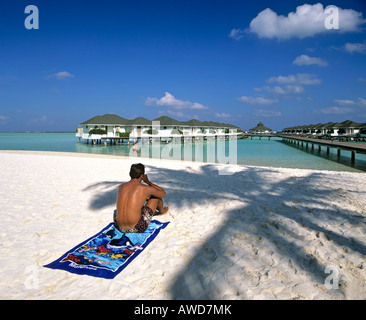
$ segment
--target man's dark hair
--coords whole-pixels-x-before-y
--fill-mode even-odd
[[[137,179],[140,178],[141,175],[145,173],[145,168],[143,164],[139,163],[137,164],[135,164],[131,165],[130,173],[129,173],[131,178],[133,179]]]

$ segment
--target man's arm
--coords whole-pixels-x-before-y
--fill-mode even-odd
[[[143,181],[152,188],[151,189],[151,195],[158,198],[164,198],[166,195],[166,191],[165,193],[164,189],[153,183],[148,179],[147,175],[144,175],[143,177]]]

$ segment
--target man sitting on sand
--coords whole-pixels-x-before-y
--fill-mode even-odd
[[[162,198],[166,197],[166,192],[160,187],[149,181],[147,175],[145,175],[145,169],[144,165],[139,163],[131,165],[130,174],[131,179],[130,181],[119,186],[116,203],[117,209],[114,214],[114,223],[117,229],[124,233],[143,233],[148,227],[154,214],[155,210],[159,210],[159,216],[164,214],[169,210],[168,206],[163,206]],[[148,185],[146,185],[141,183],[142,181]]]

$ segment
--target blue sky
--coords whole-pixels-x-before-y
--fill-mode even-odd
[[[0,17],[0,131],[73,131],[79,123],[97,115],[114,113],[129,119],[142,116],[151,120],[165,114],[182,121],[194,118],[235,124],[245,130],[252,128],[260,121],[277,131],[289,126],[350,120],[366,123],[366,4],[363,0],[333,1],[240,1],[236,0],[134,1],[69,1],[65,0],[29,1],[14,0],[2,2]],[[39,29],[26,30],[24,22],[29,14],[24,13],[25,6],[36,5],[39,11]],[[338,29],[327,30],[323,21],[332,13],[323,12],[328,5],[335,5],[339,11]]]

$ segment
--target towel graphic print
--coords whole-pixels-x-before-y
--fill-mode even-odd
[[[79,274],[85,274],[93,276],[112,279],[120,272],[147,247],[147,245],[153,241],[161,229],[165,228],[168,224],[153,220],[150,224],[147,230],[143,233],[122,233],[115,228],[113,223],[110,224],[96,235],[88,239],[66,253],[56,261],[44,266],[49,268],[60,269]]]

